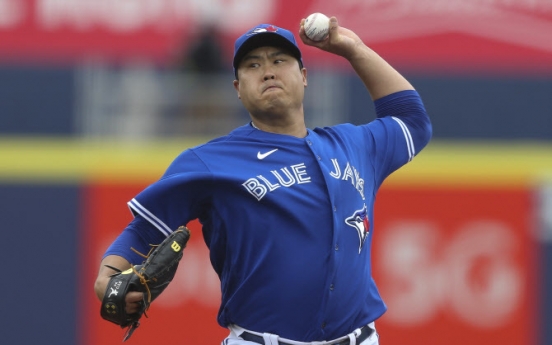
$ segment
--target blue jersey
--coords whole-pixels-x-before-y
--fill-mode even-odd
[[[371,274],[370,249],[374,232],[374,205],[376,192],[388,175],[409,161],[430,140],[431,126],[416,91],[403,91],[377,101],[378,119],[361,126],[346,124],[310,130],[304,138],[265,132],[248,125],[238,128],[227,135],[183,152],[174,160],[161,179],[148,187],[128,203],[132,211],[146,219],[165,235],[193,219],[200,219],[213,268],[221,279],[222,299],[218,319],[220,325],[236,324],[249,330],[272,333],[299,341],[311,341],[337,338],[380,317],[386,309]]]

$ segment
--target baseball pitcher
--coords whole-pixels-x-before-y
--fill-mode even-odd
[[[387,310],[372,276],[370,251],[373,237],[378,235],[374,213],[375,197],[386,177],[413,159],[430,140],[432,128],[420,96],[406,79],[360,39],[354,32],[339,25],[336,17],[328,19],[329,34],[315,42],[305,35],[304,18],[299,25],[298,36],[308,49],[318,49],[321,54],[334,54],[348,61],[367,89],[366,97],[371,97],[378,117],[361,125],[339,124],[331,127],[310,129],[305,123],[303,100],[309,77],[294,33],[275,25],[262,24],[250,29],[235,41],[233,64],[235,75],[233,85],[237,95],[250,115],[251,121],[224,136],[184,151],[172,162],[160,179],[127,202],[135,218],[106,251],[94,289],[100,300],[111,293],[110,276],[141,264],[145,258],[136,253],[148,253],[149,245],[160,243],[192,219],[199,219],[213,268],[220,278],[222,297],[217,321],[230,332],[222,345],[314,345],[378,345],[375,322]],[[148,291],[124,291],[124,309],[127,314],[140,313],[148,302]]]

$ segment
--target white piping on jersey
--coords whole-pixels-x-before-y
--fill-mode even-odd
[[[137,200],[133,198],[128,204],[132,208],[139,214],[150,222],[164,234],[168,237],[173,231],[164,223],[159,219],[140,204]]]
[[[405,123],[399,119],[395,117],[391,116],[391,118],[397,122],[400,126],[402,130],[405,137],[406,142],[409,155],[409,157],[408,161],[411,161],[415,155],[415,150],[412,138],[410,133]]]

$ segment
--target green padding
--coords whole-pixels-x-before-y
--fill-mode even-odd
[[[203,142],[208,139],[183,140],[179,141],[131,142],[59,139],[52,138],[43,139],[1,138],[0,143],[0,181],[47,181],[59,183],[79,183],[83,181],[99,180],[116,181],[129,181],[133,182],[156,179],[160,176],[171,161],[183,150]]]
[[[98,140],[45,139],[27,138],[0,138],[0,181],[34,182],[79,183],[84,181],[143,182],[152,181],[160,177],[168,165],[181,151],[205,142],[210,138],[198,138],[166,141],[126,142]],[[409,164],[392,175],[386,184],[403,184],[492,185],[526,185],[552,178],[552,143],[466,142],[434,141]]]

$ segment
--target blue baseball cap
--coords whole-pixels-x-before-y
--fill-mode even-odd
[[[301,68],[303,63],[300,51],[294,36],[291,31],[281,28],[271,24],[261,24],[251,29],[237,39],[234,46],[234,54],[233,63],[234,73],[237,78],[237,68],[243,57],[250,51],[263,46],[272,46],[286,48],[299,62]]]

